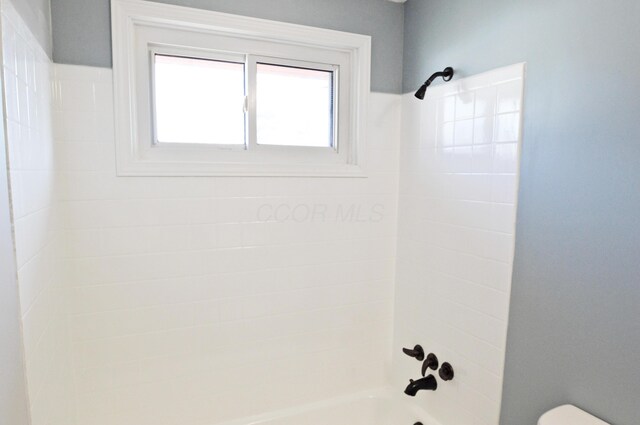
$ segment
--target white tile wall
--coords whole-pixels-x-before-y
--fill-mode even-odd
[[[435,393],[418,393],[416,400],[445,425],[498,425],[499,417],[514,243],[520,142],[520,129],[524,65],[515,65],[473,77],[430,88],[423,103],[408,95],[404,98],[396,285],[394,357],[394,382],[403,389],[409,378],[419,378],[419,363],[400,354],[400,347],[421,343],[427,352],[436,352],[441,362],[448,361],[454,366],[455,380],[441,383]]]
[[[51,121],[51,62],[9,1],[2,1],[2,34],[6,104],[6,121],[10,179],[23,333],[31,416],[33,425],[72,424],[73,409],[72,386],[70,363],[70,355],[62,294],[59,285],[56,250],[60,235],[57,221],[56,188]]]
[[[520,65],[429,89],[426,102],[375,93],[370,101],[369,179],[183,178],[119,178],[115,176],[111,71],[55,64],[54,68],[7,1],[2,9],[10,170],[31,412],[34,425],[208,424],[383,384],[389,377],[390,349],[420,343],[454,365],[457,378],[434,393],[418,394],[417,400],[446,425],[492,425],[498,423],[513,250],[523,70]],[[394,381],[402,386],[418,372],[419,363],[399,356],[395,359]],[[395,340],[391,344],[395,276]],[[398,216],[398,170],[402,173]],[[53,100],[49,89],[53,73]]]
[[[368,179],[252,178],[121,178],[115,176],[111,71],[98,69],[55,65],[54,128],[65,221],[65,283],[73,290],[70,302],[78,424],[208,424],[383,384],[390,365],[401,96],[374,94],[371,101],[371,136],[367,144],[371,174]]]

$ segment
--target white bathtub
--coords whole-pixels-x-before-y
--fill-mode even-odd
[[[417,422],[422,422],[423,425],[441,425],[418,407],[413,399],[400,394],[393,394],[388,388],[362,393],[354,394],[320,402],[299,406],[265,414],[226,422],[218,425],[413,425]]]

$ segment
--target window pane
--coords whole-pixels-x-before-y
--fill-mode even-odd
[[[333,72],[258,63],[257,71],[257,143],[265,145],[307,146],[312,147],[332,147],[333,139]]]
[[[163,143],[185,143],[243,145],[245,141],[244,108],[244,64],[210,60],[161,55],[155,55],[155,104],[157,141]]]

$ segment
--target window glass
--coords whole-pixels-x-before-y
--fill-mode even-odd
[[[155,55],[155,107],[156,139],[158,143],[184,143],[226,145],[245,145],[245,128],[244,103],[245,89],[244,64],[206,59],[201,59],[164,55]]]
[[[257,144],[264,145],[302,146],[311,147],[333,147],[334,124],[333,71],[327,71],[261,63],[257,63],[256,111],[257,117]]]

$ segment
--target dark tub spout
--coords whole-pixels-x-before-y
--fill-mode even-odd
[[[406,388],[404,392],[408,395],[412,397],[416,395],[418,391],[422,390],[426,390],[435,391],[437,388],[437,382],[434,376],[431,374],[423,378],[416,380],[410,380],[409,384]]]

